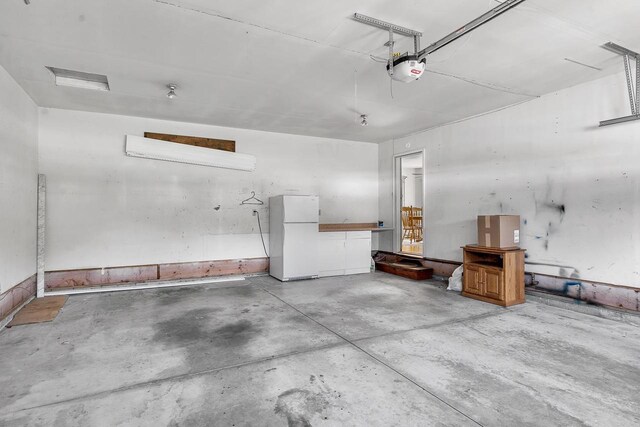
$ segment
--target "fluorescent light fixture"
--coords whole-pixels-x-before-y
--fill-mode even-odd
[[[251,171],[255,170],[256,164],[256,158],[252,155],[238,153],[176,143],[130,135],[126,135],[126,156],[159,160],[205,166],[247,171]]]
[[[65,86],[85,89],[105,91],[109,91],[110,89],[107,76],[103,75],[89,73],[46,66],[46,68],[55,76],[55,84],[58,86]]]

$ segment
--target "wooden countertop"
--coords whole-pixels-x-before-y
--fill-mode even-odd
[[[371,231],[378,230],[379,228],[376,223],[341,223],[339,224],[319,224],[319,232],[330,232],[353,231]]]

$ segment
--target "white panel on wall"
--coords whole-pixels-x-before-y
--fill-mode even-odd
[[[85,268],[152,263],[179,262],[264,256],[256,219],[251,212],[258,208],[264,231],[268,233],[268,206],[239,205],[253,191],[263,201],[276,194],[316,194],[320,196],[321,223],[374,222],[378,217],[378,145],[372,144],[132,117],[52,109],[40,109],[40,169],[47,177],[47,270]],[[127,157],[124,152],[125,134],[142,135],[146,131],[236,140],[237,151],[257,156],[256,172],[236,171]]]

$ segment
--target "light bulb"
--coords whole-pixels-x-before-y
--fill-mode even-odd
[[[174,99],[177,95],[174,90],[178,87],[174,84],[170,84],[166,87],[169,88],[169,92],[167,93],[167,97],[170,99]]]

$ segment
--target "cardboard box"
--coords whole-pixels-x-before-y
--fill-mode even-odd
[[[519,247],[520,239],[520,215],[479,215],[477,219],[478,237],[478,246],[500,248],[508,248]]]

